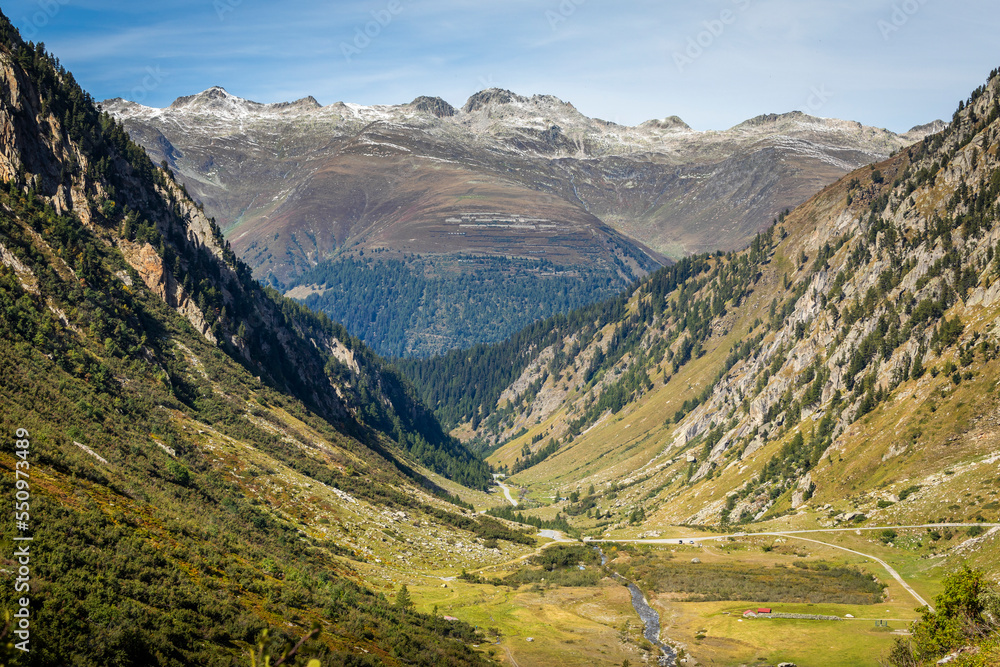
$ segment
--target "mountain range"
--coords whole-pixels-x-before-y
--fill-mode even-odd
[[[116,98],[101,103],[148,151],[154,162],[165,161],[210,215],[216,218],[236,251],[259,277],[340,321],[382,353],[420,356],[478,342],[497,342],[532,321],[605,298],[664,263],[692,253],[741,248],[781,212],[852,169],[879,160],[944,125],[939,122],[900,135],[850,122],[817,118],[798,113],[759,116],[723,132],[695,132],[676,116],[628,127],[582,115],[573,105],[546,94],[527,98],[499,88],[480,91],[458,110],[439,98],[421,97],[405,105],[368,107],[343,103],[321,106],[312,98],[277,104],[258,104],[215,87],[158,110]],[[398,294],[412,295],[416,308],[397,309]],[[475,321],[476,313],[485,313],[490,323]]]

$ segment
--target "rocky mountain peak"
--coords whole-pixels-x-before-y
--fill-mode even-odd
[[[170,106],[171,109],[180,109],[188,107],[201,106],[209,106],[223,104],[230,104],[234,101],[247,101],[232,95],[220,86],[214,86],[194,95],[178,97]]]
[[[575,108],[571,103],[563,101],[563,100],[553,95],[543,94],[538,94],[531,97],[530,101],[537,106],[542,106],[563,107],[568,109],[575,110]]]
[[[928,136],[936,134],[946,129],[949,125],[944,121],[939,119],[925,124],[915,126],[901,136],[911,141],[916,142]]]
[[[454,116],[457,112],[456,109],[443,99],[439,97],[420,96],[413,100],[410,104],[415,110],[431,114],[439,118]]]
[[[471,96],[463,107],[463,111],[467,113],[472,113],[481,109],[494,105],[502,105],[509,104],[513,102],[519,102],[523,103],[529,100],[508,90],[496,88],[490,88],[485,90],[477,92]]]
[[[908,131],[907,134],[917,133],[930,134],[934,134],[943,130],[947,127],[948,124],[942,120],[938,119],[929,123],[915,126]]]
[[[284,102],[267,105],[277,110],[283,109],[308,111],[322,108],[322,105],[312,96],[310,95],[291,102]]]
[[[732,128],[732,130],[748,129],[753,129],[772,126],[777,126],[789,122],[821,122],[825,119],[814,117],[797,110],[778,114],[774,113],[762,114],[738,124]]]
[[[239,97],[230,93],[220,86],[214,86],[195,95],[178,97],[166,110],[181,114],[203,114],[228,119],[252,120],[258,118],[265,118],[281,115],[309,113],[322,108],[318,101],[312,95],[294,101],[265,104]],[[140,105],[135,105],[136,110],[143,109]]]
[[[680,117],[675,115],[660,119],[653,119],[641,123],[639,127],[649,129],[675,131],[691,131],[690,126],[683,121]]]

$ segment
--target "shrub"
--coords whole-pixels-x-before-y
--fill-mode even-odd
[[[945,577],[943,590],[935,599],[935,611],[925,607],[921,609],[921,619],[913,624],[912,639],[899,638],[887,657],[888,663],[897,667],[910,667],[934,661],[943,654],[987,635],[1000,624],[1000,614],[995,613],[1000,607],[1000,598],[995,590],[989,586],[983,572],[965,566],[960,570]]]

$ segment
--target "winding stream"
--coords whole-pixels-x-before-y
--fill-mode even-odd
[[[626,584],[631,595],[632,605],[645,626],[643,634],[646,639],[659,648],[662,654],[657,661],[661,667],[676,667],[677,656],[675,650],[670,646],[661,641],[660,632],[660,618],[658,612],[651,607],[641,589],[635,584],[608,568],[610,575],[617,580]],[[608,560],[600,547],[594,547],[601,556],[601,563],[605,568]]]

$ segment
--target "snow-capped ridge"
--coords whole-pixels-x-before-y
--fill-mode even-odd
[[[208,115],[231,120],[249,120],[254,118],[278,115],[293,115],[312,112],[322,108],[318,101],[310,95],[294,101],[273,103],[262,103],[240,97],[230,93],[220,86],[212,87],[194,95],[178,97],[167,109],[149,109],[152,114],[170,113]]]
[[[291,109],[314,110],[322,108],[322,105],[311,95],[310,95],[291,102],[283,102],[266,105],[276,109]]]
[[[478,92],[469,97],[462,109],[465,113],[473,113],[489,106],[504,105],[514,102],[526,103],[528,99],[504,89],[496,88],[490,88]]]
[[[439,118],[446,117],[450,117],[456,115],[457,111],[454,107],[440,97],[420,96],[411,101],[410,106],[419,111],[429,113]]]
[[[861,128],[862,124],[856,121],[843,121],[818,117],[810,115],[798,110],[784,113],[774,113],[762,114],[742,122],[732,127],[729,131],[745,130],[774,127],[789,124],[807,124],[817,126],[827,125],[833,123],[849,123],[856,128]]]
[[[213,86],[195,95],[184,96],[176,98],[169,108],[174,109],[179,109],[197,106],[218,106],[224,104],[243,103],[247,103],[258,106],[263,106],[258,103],[243,99],[233,95],[220,86]]]

